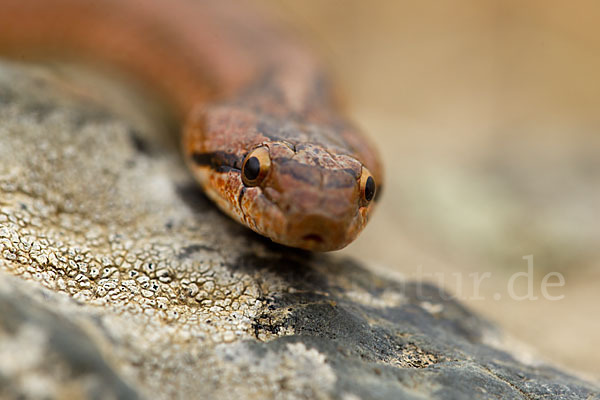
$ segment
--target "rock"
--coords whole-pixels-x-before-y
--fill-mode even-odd
[[[174,141],[163,140],[150,130],[95,103],[86,96],[23,66],[0,65],[0,398],[169,398],[466,399],[599,399],[599,387],[538,361],[508,344],[496,328],[433,286],[381,277],[351,259],[308,253],[276,246],[226,218],[205,198],[186,171]]]

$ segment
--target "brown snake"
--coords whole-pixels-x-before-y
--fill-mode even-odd
[[[377,183],[381,182],[382,172],[376,151],[358,130],[341,115],[322,67],[309,51],[276,28],[273,23],[242,1],[152,0],[0,0],[0,53],[15,57],[75,57],[114,64],[144,82],[150,84],[171,100],[183,122],[182,145],[187,164],[209,197],[224,211],[236,220],[278,243],[316,251],[339,250],[355,239],[366,224],[373,210]]]

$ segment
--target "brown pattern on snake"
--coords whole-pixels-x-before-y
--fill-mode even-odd
[[[208,195],[226,213],[257,232],[286,245],[321,251],[338,249],[350,243],[365,226],[373,210],[375,188],[380,185],[382,173],[377,153],[367,139],[340,114],[324,69],[312,54],[263,15],[257,12],[244,1],[154,0],[109,0],[92,2],[79,0],[0,0],[0,52],[21,57],[65,56],[114,64],[169,98],[183,121],[182,147],[189,167]]]

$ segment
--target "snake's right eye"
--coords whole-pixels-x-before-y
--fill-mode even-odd
[[[245,159],[242,166],[242,177],[243,183],[247,186],[256,186],[260,184],[268,174],[271,166],[271,162],[268,149],[263,146],[255,149],[248,154]]]

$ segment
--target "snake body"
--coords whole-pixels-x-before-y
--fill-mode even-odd
[[[327,251],[342,248],[352,241],[364,227],[372,213],[382,174],[376,151],[369,142],[340,112],[322,65],[308,50],[244,2],[185,0],[170,1],[156,0],[0,0],[0,54],[21,57],[75,57],[113,64],[153,87],[170,99],[182,121],[181,142],[186,163],[206,193],[224,212],[253,230],[281,244],[317,251]]]

